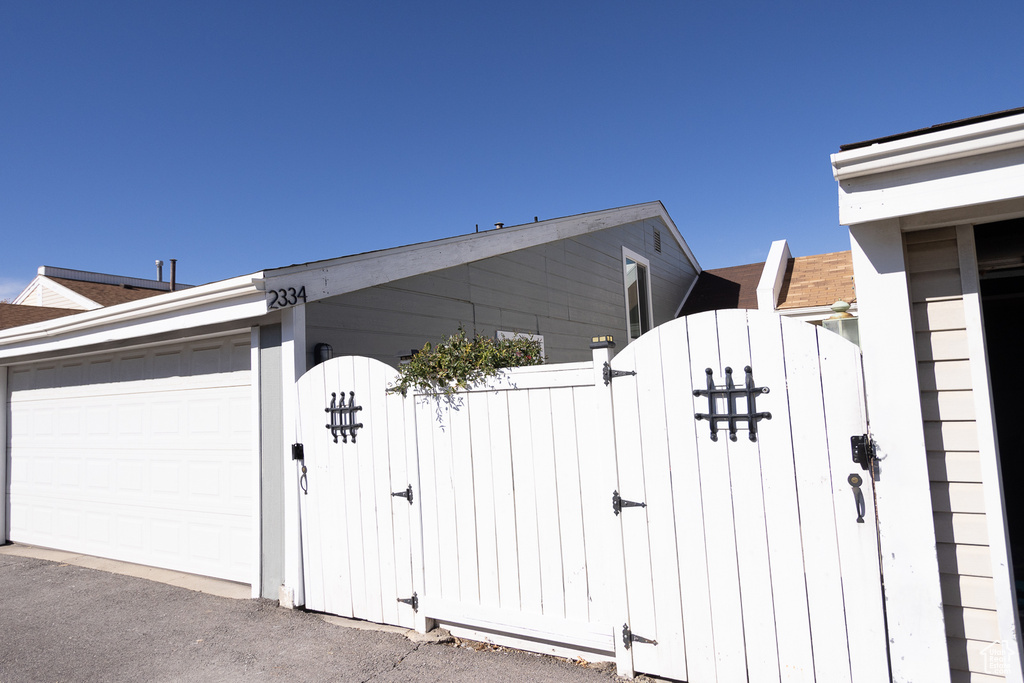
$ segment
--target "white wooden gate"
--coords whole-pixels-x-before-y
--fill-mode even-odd
[[[412,403],[385,391],[396,371],[370,358],[347,357],[320,364],[302,376],[297,384],[305,471],[300,483],[300,511],[306,605],[309,609],[382,623],[411,627],[422,626],[409,601],[416,592],[414,565],[421,565],[418,507],[396,494],[418,488]],[[332,405],[355,406],[360,410],[329,412]],[[363,426],[330,429],[330,423]]]
[[[366,358],[337,358],[309,371],[298,383],[308,492],[300,494],[306,606],[311,609],[423,629],[429,617],[534,651],[616,660],[622,673],[633,670],[698,683],[714,681],[888,681],[888,665],[871,478],[850,458],[850,437],[866,433],[859,349],[836,335],[811,325],[759,312],[720,311],[672,321],[643,336],[610,361],[611,381],[603,381],[600,361],[517,369],[488,387],[458,394],[453,403],[385,393],[395,370]],[[331,393],[354,392],[356,441],[334,443],[325,412]],[[756,441],[742,418],[734,441],[723,423],[713,440],[709,420],[695,420],[695,413],[748,412],[772,415],[755,421]],[[699,391],[724,385],[727,366],[741,389],[750,366],[752,386],[768,388],[749,404],[746,396],[709,402]],[[860,474],[864,504],[858,508],[848,475]],[[623,502],[618,515],[613,510],[613,489]],[[395,495],[412,486],[413,502]]]
[[[697,683],[709,681],[881,681],[889,679],[871,480],[851,458],[850,437],[866,432],[859,349],[836,335],[802,322],[741,310],[698,315],[665,324],[631,344],[612,361],[612,370],[637,373],[615,377],[612,388],[620,495],[647,505],[621,510],[630,633],[643,639],[630,643],[635,670]],[[695,413],[711,413],[707,397],[693,394],[707,388],[708,370],[715,386],[724,386],[726,367],[732,368],[736,386],[745,386],[744,368],[751,368],[752,384],[769,392],[757,392],[750,413],[770,412],[772,418],[755,420],[756,442],[741,419],[734,442],[723,420],[713,441],[709,420],[695,421]],[[865,500],[862,524],[848,475],[862,475]],[[735,413],[747,413],[747,400],[744,394],[734,402]],[[716,412],[729,412],[728,400],[718,397]]]

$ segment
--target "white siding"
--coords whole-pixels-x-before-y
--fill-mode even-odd
[[[904,236],[918,367],[921,402],[928,461],[948,647],[953,680],[997,680],[985,674],[987,658],[997,655],[999,629],[994,588],[975,410],[956,231],[954,227],[909,233]]]

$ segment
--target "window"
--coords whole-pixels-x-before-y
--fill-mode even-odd
[[[625,295],[629,341],[633,341],[652,328],[651,313],[649,263],[643,258],[623,247]]]

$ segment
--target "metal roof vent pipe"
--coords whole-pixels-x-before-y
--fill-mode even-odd
[[[176,259],[170,259],[169,286],[169,291],[175,291],[176,279]]]
[[[157,270],[157,281],[162,283],[163,261],[158,259],[155,263]]]
[[[504,223],[500,222],[498,222],[493,225],[495,225],[495,229],[501,229],[504,227]]]

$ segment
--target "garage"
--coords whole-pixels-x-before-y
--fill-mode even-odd
[[[254,402],[250,366],[250,334],[245,333],[9,366],[7,443],[9,540],[249,583],[252,579],[256,557],[254,541],[257,472],[254,454]]]

